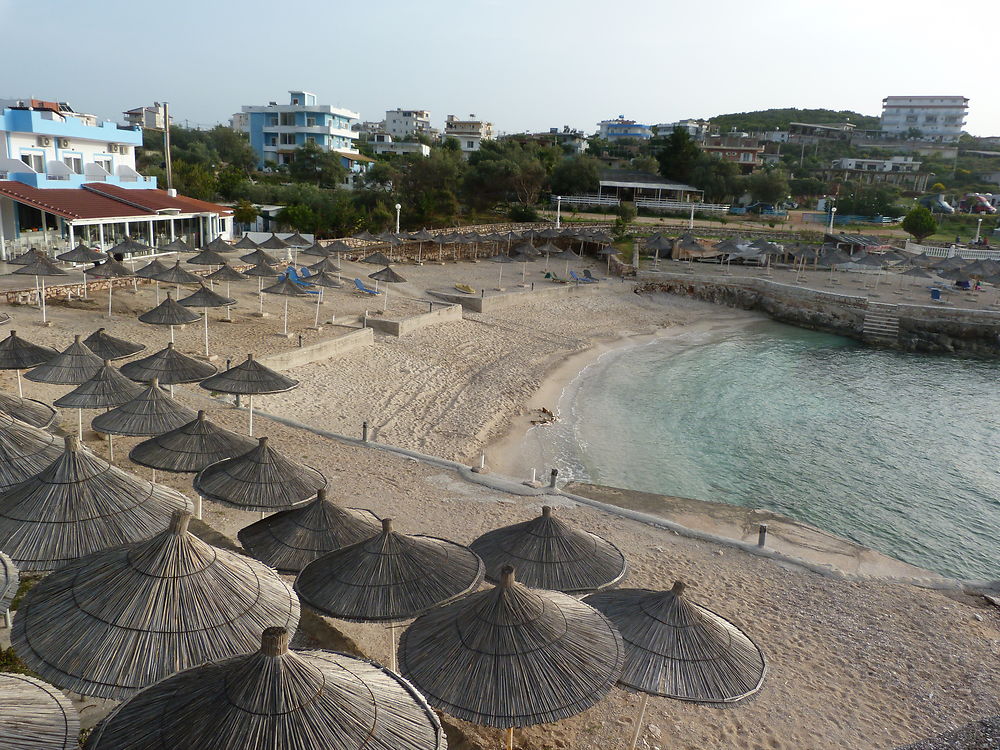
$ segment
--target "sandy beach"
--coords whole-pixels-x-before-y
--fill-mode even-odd
[[[688,582],[691,598],[739,624],[763,649],[770,668],[761,693],[727,710],[653,697],[649,704],[638,747],[659,749],[745,748],[751,750],[890,749],[998,712],[996,696],[1000,680],[1000,616],[979,597],[876,580],[846,581],[709,542],[693,539],[552,495],[515,495],[477,483],[460,473],[396,454],[332,439],[259,416],[254,432],[271,437],[277,449],[324,472],[336,501],[394,518],[400,531],[430,534],[468,543],[487,530],[533,517],[545,503],[567,520],[612,541],[625,552],[630,565],[623,587],[668,588],[676,578]],[[491,469],[523,470],[512,457],[537,407],[554,409],[563,385],[603,351],[630,341],[758,319],[753,315],[667,295],[637,296],[629,284],[610,279],[589,293],[558,298],[531,297],[530,283],[541,284],[541,267],[527,268],[523,300],[493,313],[465,313],[463,320],[430,327],[399,339],[377,334],[374,346],[288,370],[302,385],[289,393],[258,398],[257,408],[312,428],[359,436],[362,420],[369,421],[376,441],[472,464],[484,450]],[[117,336],[148,343],[147,355],[165,345],[168,332],[138,323],[133,315],[156,304],[153,288],[116,293],[115,319],[104,319],[100,299],[77,307],[50,305],[51,328],[37,326],[38,311],[26,307],[2,308],[16,319],[10,327],[32,342],[65,348],[74,333],[88,334],[101,325]],[[596,707],[562,722],[517,731],[515,746],[524,750],[627,747],[641,698],[617,688]],[[236,324],[218,323],[219,312],[211,313],[211,341],[217,364],[240,361],[249,350],[261,356],[297,346],[297,339],[281,338],[281,298],[264,299],[272,317],[256,319],[256,281],[234,285]],[[393,287],[386,316],[424,308],[428,291],[466,282],[479,290],[496,288],[498,267],[490,262],[399,267],[407,282]],[[177,397],[225,427],[245,432],[247,415],[195,386],[178,386]],[[372,660],[388,661],[389,635],[385,627],[327,621]],[[320,318],[347,323],[384,304],[335,289],[327,298]],[[500,733],[446,718],[451,749],[499,748]],[[260,517],[206,502],[204,522],[234,544],[237,531]],[[308,344],[336,334],[337,328],[311,332],[316,299],[291,300],[289,330]],[[193,355],[202,350],[202,328],[196,324],[175,332],[178,348]],[[50,402],[69,388],[25,382],[25,395]],[[125,458],[137,439],[116,439],[116,464],[149,477]],[[160,475],[161,481],[191,495],[190,475]],[[373,267],[347,263],[345,280],[369,273]],[[88,431],[86,446],[107,456],[106,444]],[[504,284],[520,282],[520,266],[506,266]],[[5,391],[17,393],[12,373],[0,373]],[[75,430],[76,412],[61,413],[66,430]]]

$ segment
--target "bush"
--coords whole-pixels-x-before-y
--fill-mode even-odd
[[[539,220],[539,216],[537,210],[531,206],[520,204],[515,204],[508,210],[508,218],[513,221],[518,222],[534,222]]]

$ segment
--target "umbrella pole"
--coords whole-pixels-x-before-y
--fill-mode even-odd
[[[155,484],[157,480],[156,472],[156,468],[152,469],[152,482]]]
[[[322,297],[322,290],[318,290],[317,297],[317,303],[316,307],[315,314],[314,328],[318,329],[319,325],[320,305]]]
[[[501,264],[499,265],[498,286],[498,290],[502,288],[502,275],[503,265]]]
[[[170,332],[170,339],[171,343],[175,343],[174,334],[174,326],[170,324],[169,328]]]
[[[42,318],[42,322],[44,325],[47,321],[46,309],[45,292],[45,287],[44,276],[40,280],[41,287],[40,298],[40,306]]]
[[[648,701],[649,694],[644,692],[641,704],[640,711],[631,742],[630,746],[630,750],[635,750],[640,733],[642,728],[642,724]]]
[[[227,315],[226,317],[227,321],[231,320],[231,305],[226,305],[226,311]],[[230,282],[227,282],[227,291],[226,296],[231,298]]]
[[[253,434],[253,394],[249,394],[249,404],[248,408],[249,414],[249,434],[252,438]]]
[[[114,460],[113,434],[108,433],[109,451],[109,461],[113,462]]]
[[[284,300],[284,317],[283,332],[286,336],[288,333],[288,300],[287,295]]]
[[[155,281],[155,285],[156,301],[158,305],[160,303],[159,284],[158,280],[153,280]]]
[[[202,496],[198,493],[197,498],[194,502],[194,517],[199,520],[202,520]]]
[[[18,396],[23,399],[22,381],[20,375],[20,369],[15,370],[18,389]]]
[[[514,732],[514,727],[509,727],[506,732],[506,750],[514,750],[513,738]]]
[[[390,669],[393,673],[397,671],[396,642],[395,627],[395,623],[391,622],[389,626],[390,640]]]
[[[206,308],[203,308],[204,334],[205,356],[208,357],[209,355],[209,341],[208,318],[207,306]]]
[[[389,289],[388,285],[385,289],[384,304],[384,312],[387,310],[389,294],[388,289],[389,291]]]
[[[259,291],[259,313],[262,318],[263,316],[263,296],[262,291]],[[259,285],[262,290],[262,279],[263,278],[259,277]]]
[[[83,432],[82,411],[82,407],[78,411],[78,438],[82,443],[83,437]]]
[[[112,297],[113,279],[108,278],[109,285],[108,304],[108,318],[111,319],[112,317]]]

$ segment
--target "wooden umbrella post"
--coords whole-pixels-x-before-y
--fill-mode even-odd
[[[249,394],[249,402],[248,406],[249,418],[249,435],[253,437],[253,394]]]
[[[649,694],[644,692],[641,704],[639,715],[630,745],[630,750],[635,750],[641,730],[648,701]]]
[[[205,356],[209,358],[209,342],[208,319],[208,307],[203,308],[204,334]]]
[[[78,408],[78,438],[82,443],[83,437],[83,433],[82,408]]]
[[[389,626],[390,640],[390,668],[392,672],[397,672],[397,662],[396,647],[395,622],[391,622]]]
[[[15,369],[18,391],[18,396],[23,399],[23,393],[22,382],[19,369]]]
[[[108,318],[111,319],[112,317],[112,287],[113,289],[112,279],[109,278],[108,281],[109,285],[108,290]]]
[[[507,728],[506,737],[506,750],[513,750],[514,746],[513,743],[514,727]]]

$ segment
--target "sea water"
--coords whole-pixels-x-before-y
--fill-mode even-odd
[[[866,348],[846,339],[763,321],[740,329],[687,335],[609,352],[589,367],[563,392],[557,424],[531,431],[546,465],[559,467],[561,476],[612,486],[771,510],[804,521],[921,567],[961,578],[1000,579],[1000,410],[997,397],[1000,363],[968,358],[920,355]]]

